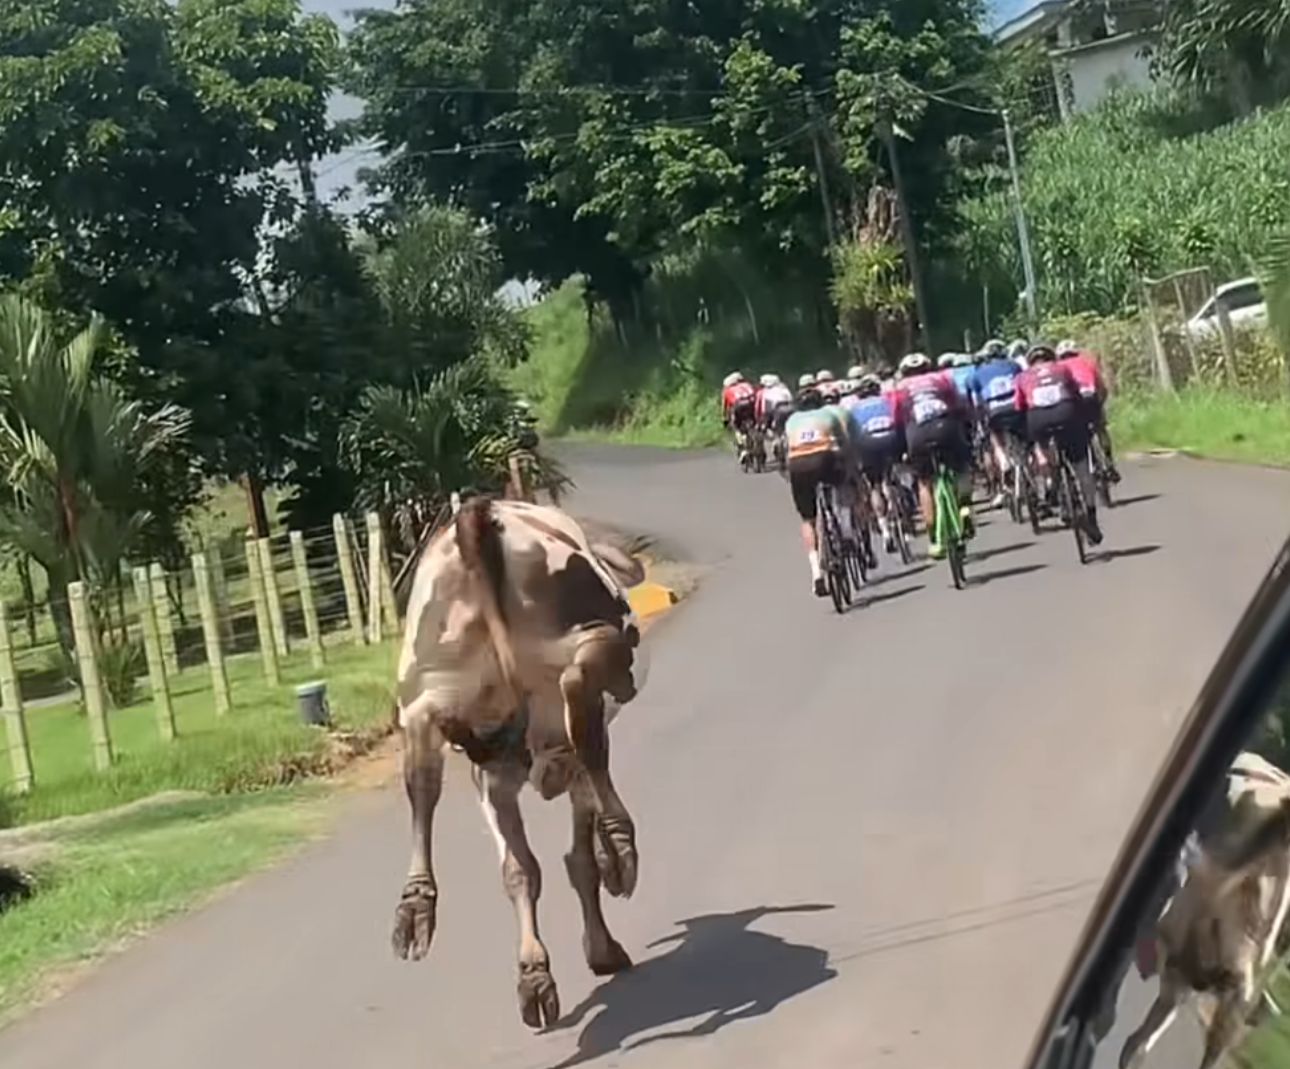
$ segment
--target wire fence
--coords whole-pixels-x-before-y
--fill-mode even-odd
[[[217,715],[237,703],[224,665],[227,658],[258,655],[264,678],[272,688],[281,684],[280,663],[289,656],[306,652],[314,669],[324,670],[329,651],[346,644],[367,645],[398,635],[401,626],[388,545],[379,515],[370,513],[358,520],[337,514],[329,526],[300,531],[284,531],[262,539],[213,541],[183,561],[123,564],[113,581],[78,582],[41,600],[5,605],[0,613],[0,688],[14,788],[29,791],[34,781],[24,706],[37,700],[79,699],[85,708],[97,767],[104,770],[114,763],[107,709],[132,704],[145,679],[163,737],[174,738],[174,715],[169,709],[169,682],[181,672],[205,669]],[[441,514],[416,545],[419,549],[447,517]],[[394,554],[396,569],[416,554]]]

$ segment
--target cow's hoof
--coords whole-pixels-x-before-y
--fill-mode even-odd
[[[436,892],[426,881],[414,880],[407,884],[397,907],[392,935],[392,946],[396,956],[404,960],[421,960],[429,951],[436,923]]]
[[[592,946],[592,941],[584,936],[584,953],[588,966],[595,976],[609,976],[630,968],[633,963],[630,957],[620,944],[610,936],[606,935],[605,939],[596,941],[596,945]]]
[[[633,823],[628,817],[606,816],[597,818],[594,851],[603,886],[613,897],[629,897],[634,891],[637,879],[638,861]]]
[[[547,964],[521,965],[518,986],[518,995],[522,1019],[527,1026],[533,1029],[553,1026],[560,1018],[559,1000],[556,986]]]

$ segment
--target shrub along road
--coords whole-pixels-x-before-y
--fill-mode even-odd
[[[647,638],[653,660],[649,686],[614,728],[616,778],[639,823],[643,870],[635,900],[609,906],[610,924],[640,965],[613,981],[595,982],[582,966],[575,901],[562,876],[568,810],[527,800],[530,834],[546,872],[543,925],[568,1020],[546,1036],[527,1035],[514,1007],[514,930],[492,850],[462,769],[454,767],[435,831],[442,900],[431,959],[413,966],[391,960],[387,932],[406,862],[407,816],[394,787],[359,799],[331,838],[114,959],[60,1000],[0,1034],[0,1063],[31,1069],[401,1065],[548,1067],[599,1057],[638,1065],[942,1065],[1017,1066],[1110,858],[1173,731],[1284,534],[1290,479],[1279,473],[1171,459],[1126,465],[1125,506],[1107,516],[1104,558],[1081,569],[1068,535],[1040,537],[992,516],[968,565],[976,587],[956,595],[944,567],[883,575],[864,605],[841,619],[809,595],[786,488],[776,476],[740,477],[727,456],[576,446],[566,452],[580,485],[574,508],[659,537],[710,568],[701,589]]]

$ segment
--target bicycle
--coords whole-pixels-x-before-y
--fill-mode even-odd
[[[956,474],[946,462],[940,449],[936,448],[931,452],[934,470],[933,497],[935,508],[935,527],[932,540],[944,547],[955,589],[962,590],[966,584],[964,561],[966,550],[966,530],[959,503]]]
[[[894,465],[889,465],[886,471],[880,488],[886,501],[888,525],[903,565],[913,564],[913,555],[910,543],[914,528],[912,514],[909,509],[908,495],[904,487],[899,484]]]
[[[1028,517],[1034,534],[1040,534],[1040,519],[1039,496],[1035,478],[1030,465],[1030,451],[1026,443],[1010,432],[1007,436],[1007,451],[1009,456],[1011,477],[1005,489],[1009,512],[1014,522],[1023,523]]]
[[[1103,505],[1108,509],[1114,508],[1114,503],[1111,488],[1114,484],[1111,465],[1101,438],[1096,429],[1090,427],[1090,462],[1093,471],[1096,493]]]
[[[1084,527],[1088,506],[1072,463],[1053,437],[1049,436],[1042,445],[1050,470],[1055,473],[1060,518],[1062,523],[1072,531],[1076,544],[1078,557],[1081,564],[1088,563],[1087,535]]]
[[[816,535],[821,569],[836,612],[842,614],[852,603],[852,587],[851,578],[853,569],[847,558],[856,554],[854,549],[848,549],[834,504],[834,487],[822,481],[816,487],[817,516],[816,521]]]

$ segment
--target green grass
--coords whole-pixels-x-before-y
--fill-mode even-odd
[[[227,663],[234,708],[225,718],[215,716],[209,673],[204,666],[186,669],[170,683],[180,739],[170,744],[160,738],[150,697],[108,715],[118,762],[106,774],[94,771],[88,722],[77,703],[27,709],[27,716],[37,787],[25,797],[3,792],[12,781],[7,759],[0,768],[0,826],[99,810],[173,788],[225,793],[274,785],[320,771],[326,747],[325,735],[299,722],[292,685],[316,678],[326,678],[333,719],[340,727],[359,730],[389,719],[398,649],[391,642],[375,647],[334,646],[328,650],[328,666],[321,673],[310,668],[304,654],[293,655],[283,666],[281,687],[269,688],[257,657],[236,657]]]
[[[166,917],[200,901],[209,891],[266,865],[324,831],[331,811],[326,793],[315,785],[241,795],[182,801],[136,813],[122,814],[57,837],[52,858],[36,868],[36,895],[0,915],[0,1023],[42,993],[58,973],[98,955]]]
[[[1111,413],[1113,432],[1118,449],[1172,448],[1209,457],[1290,467],[1290,407],[1284,402],[1268,402],[1249,399],[1234,393],[1210,390],[1187,390],[1175,397],[1159,396],[1123,396],[1113,402]]]

